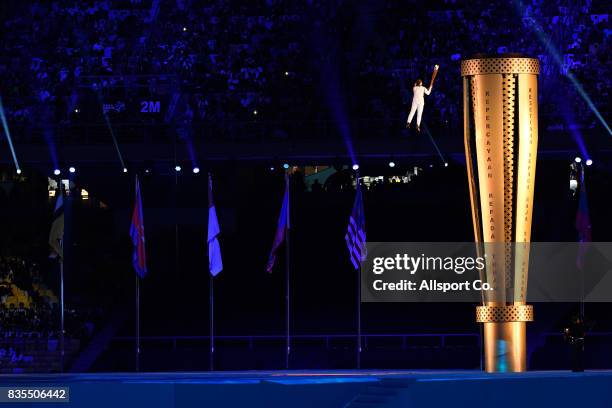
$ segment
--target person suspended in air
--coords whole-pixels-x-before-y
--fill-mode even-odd
[[[431,84],[429,88],[425,88],[421,79],[417,79],[413,87],[413,96],[411,108],[407,121],[406,128],[410,128],[413,119],[416,111],[416,128],[417,132],[420,132],[420,126],[425,102],[424,99],[424,95],[430,95],[431,91]]]
[[[432,88],[438,72],[439,65],[435,64],[431,79],[429,88],[424,88],[422,79],[417,79],[413,87],[413,98],[410,112],[406,124],[406,128],[410,128],[415,111],[417,115],[416,124],[416,128],[417,132],[420,132],[420,126],[425,102],[423,97],[426,95],[430,95]]]

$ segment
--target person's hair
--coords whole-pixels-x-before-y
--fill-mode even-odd
[[[415,83],[415,86],[421,86],[423,83],[421,79],[417,79]]]

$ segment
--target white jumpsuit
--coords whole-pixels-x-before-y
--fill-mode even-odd
[[[417,126],[420,126],[424,104],[424,95],[430,95],[430,90],[421,85],[413,87],[413,97],[411,109],[409,115],[407,122],[410,124],[414,116],[415,110],[417,113]]]

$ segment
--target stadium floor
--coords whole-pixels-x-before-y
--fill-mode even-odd
[[[518,403],[525,407],[562,406],[578,405],[593,407],[612,407],[612,371],[589,371],[582,373],[558,371],[535,371],[524,373],[485,374],[479,371],[389,370],[309,370],[305,371],[186,372],[158,373],[126,373],[7,375],[0,376],[0,387],[69,387],[70,406],[85,407],[221,407],[245,406],[254,407],[339,407],[356,408],[360,407],[441,406],[475,406],[516,407]],[[46,406],[66,406],[66,404],[47,402]],[[22,407],[29,403],[24,401],[13,405]]]

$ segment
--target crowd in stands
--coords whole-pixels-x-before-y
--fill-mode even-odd
[[[42,336],[53,335],[58,326],[53,324],[54,315],[53,311],[57,309],[58,300],[56,295],[42,281],[37,264],[28,262],[18,257],[0,257],[0,313],[3,319],[0,319],[1,331],[4,337],[20,336],[26,333],[35,333]]]
[[[0,257],[0,371],[8,367],[14,368],[33,363],[32,354],[28,354],[27,350],[32,348],[32,344],[43,342],[45,349],[57,349],[60,329],[59,318],[60,310],[57,296],[46,285],[41,277],[38,264],[14,256]],[[90,338],[94,330],[93,319],[83,310],[74,310],[66,309],[65,316],[65,330],[67,338],[74,338],[82,341]]]
[[[353,118],[403,122],[408,111],[413,81],[421,77],[427,85],[433,64],[442,66],[435,90],[427,100],[426,121],[457,124],[461,114],[461,82],[459,78],[459,60],[478,52],[498,53],[517,52],[540,57],[543,68],[540,84],[541,116],[548,118],[547,126],[562,125],[570,113],[576,123],[594,123],[594,118],[585,102],[570,85],[566,75],[570,71],[585,87],[597,107],[606,110],[609,96],[610,4],[600,0],[503,2],[448,0],[400,2],[396,0],[348,2],[340,0],[326,1],[285,2],[278,0],[243,1],[153,0],[93,1],[56,0],[27,2],[11,1],[0,31],[0,85],[11,124],[92,122],[92,117],[82,118],[85,105],[95,106],[101,121],[100,100],[109,110],[113,121],[136,121],[139,101],[152,98],[163,101],[159,120],[178,125],[177,130],[190,129],[194,121],[230,125],[243,121],[271,121],[338,120],[342,110]],[[329,100],[329,88],[340,86],[340,100]],[[329,109],[333,104],[345,104],[345,109]],[[560,105],[567,107],[567,113],[559,110]]]
[[[461,108],[462,83],[456,79],[461,59],[480,53],[499,54],[516,52],[539,58],[541,63],[540,88],[540,117],[545,118],[547,126],[562,122],[570,111],[576,121],[582,118],[594,119],[586,103],[570,85],[565,75],[570,72],[584,85],[597,106],[604,109],[608,107],[608,95],[611,85],[609,75],[610,33],[609,14],[612,9],[609,3],[594,1],[532,0],[523,2],[501,2],[441,0],[424,3],[410,15],[403,13],[398,5],[392,5],[387,14],[397,17],[389,24],[385,25],[387,44],[367,61],[363,69],[370,72],[385,71],[383,65],[373,68],[370,61],[383,59],[385,55],[391,62],[391,80],[396,82],[415,77],[425,67],[429,69],[422,75],[428,75],[434,63],[440,64],[448,73],[428,99],[428,103],[436,108],[428,110],[428,115],[437,115],[440,121],[449,119],[458,124]],[[386,105],[383,110],[393,110],[393,105]],[[427,84],[429,78],[423,77]],[[566,111],[560,110],[565,105]]]

